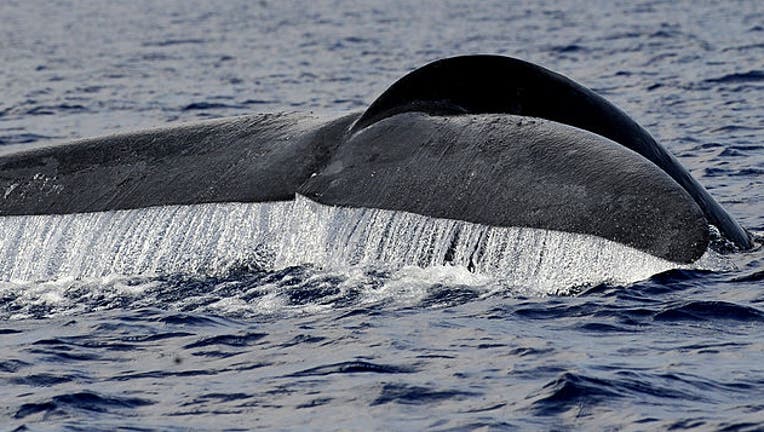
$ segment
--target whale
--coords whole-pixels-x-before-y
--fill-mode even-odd
[[[715,228],[722,237],[739,249],[752,248],[751,236],[666,149],[628,115],[598,94],[569,78],[538,65],[515,58],[495,55],[469,55],[440,59],[412,71],[391,85],[364,110],[328,119],[311,113],[263,113],[174,125],[24,149],[0,156],[0,216],[74,214],[175,205],[235,202],[252,203],[294,200],[298,195],[328,206],[383,209],[500,227],[526,227],[589,235],[611,240],[675,263],[693,263],[707,251]]]

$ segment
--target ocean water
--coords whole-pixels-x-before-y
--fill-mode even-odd
[[[380,210],[330,208],[300,197],[293,203],[176,206],[81,215],[0,218],[0,430],[730,430],[764,430],[764,250],[706,255],[695,265],[680,267],[598,238],[535,230],[499,229]],[[454,54],[503,53],[538,63],[581,82],[623,108],[662,142],[761,243],[764,231],[764,2],[666,2],[246,1],[2,1],[0,5],[0,153],[121,131],[258,112],[309,112],[328,117],[363,108],[401,75],[430,61]]]

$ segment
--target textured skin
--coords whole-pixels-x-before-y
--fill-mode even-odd
[[[348,126],[358,115],[354,114],[325,123],[311,117],[295,114],[265,114],[210,121],[84,140],[0,157],[0,201],[0,215],[76,213],[177,204],[190,204],[204,202],[248,202],[293,200],[296,189],[333,154]]]
[[[379,121],[355,135],[340,148],[325,168],[299,189],[300,193],[325,204],[355,207],[369,207],[399,210],[496,226],[521,226],[596,235],[678,262],[693,262],[705,252],[708,242],[708,223],[702,211],[689,194],[664,172],[640,155],[612,141],[586,131],[546,120],[502,114],[431,116],[421,113],[403,113]]]
[[[534,64],[508,57],[491,55],[475,55],[442,59],[422,67],[401,78],[376,99],[353,126],[353,131],[358,131],[382,119],[403,112],[419,111],[434,114],[462,114],[503,113],[548,119],[593,132],[619,143],[647,158],[668,174],[689,193],[703,210],[710,222],[718,227],[725,236],[744,249],[752,248],[751,236],[714,199],[665,148],[656,142],[650,134],[617,107],[587,88],[561,75]]]

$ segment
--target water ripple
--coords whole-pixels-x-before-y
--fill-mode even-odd
[[[654,319],[658,321],[680,321],[684,320],[699,321],[707,321],[730,320],[746,322],[758,322],[764,320],[764,312],[751,306],[740,305],[728,302],[716,301],[692,301],[671,306],[664,309],[655,315]]]
[[[371,402],[371,406],[394,403],[398,404],[415,405],[424,405],[436,403],[443,400],[458,400],[471,397],[479,396],[478,393],[462,391],[463,390],[439,390],[429,387],[390,383],[383,385],[379,396]]]
[[[413,373],[414,369],[406,367],[376,364],[362,361],[351,361],[319,366],[294,373],[288,376],[296,377],[309,376],[323,376],[335,374],[370,373],[381,374],[390,374]]]
[[[756,82],[764,81],[764,71],[760,70],[752,70],[747,72],[727,74],[720,77],[707,79],[703,82],[713,83],[730,84]]]
[[[99,413],[104,413],[111,412],[115,410],[134,409],[156,403],[148,399],[125,397],[109,396],[93,392],[83,391],[83,392],[64,394],[55,396],[44,402],[23,404],[13,416],[18,419],[39,413],[43,413],[46,417],[52,415],[60,416],[73,414],[77,411],[87,411]]]

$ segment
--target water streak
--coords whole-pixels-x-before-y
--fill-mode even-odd
[[[216,203],[185,206],[170,206],[83,214],[0,217],[0,280],[14,282],[67,280],[121,275],[155,276],[173,274],[196,274],[221,275],[235,268],[275,269],[310,263],[329,268],[380,265],[395,269],[410,266],[427,267],[448,265],[465,267],[478,273],[496,275],[507,285],[533,287],[542,292],[557,292],[577,286],[607,282],[624,284],[647,278],[678,265],[614,242],[592,236],[537,229],[493,227],[454,220],[432,218],[410,213],[367,208],[345,208],[321,205],[300,196],[295,201],[268,203]]]

